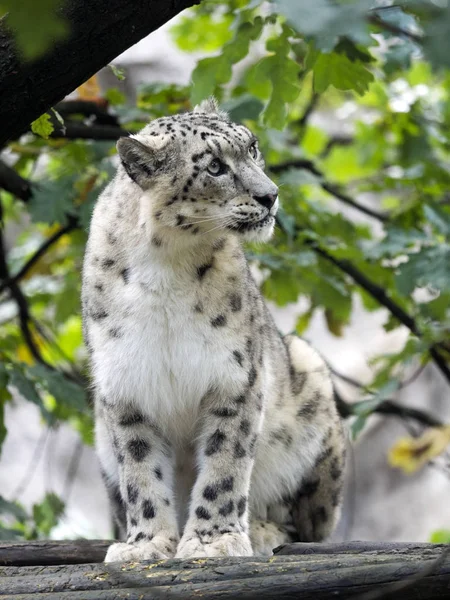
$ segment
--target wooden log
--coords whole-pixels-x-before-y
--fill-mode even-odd
[[[38,594],[39,600],[118,600],[123,598],[140,600],[169,598],[191,600],[200,598],[204,600],[242,598],[246,599],[297,598],[304,600],[323,600],[331,598],[357,598],[368,592],[390,590],[392,584],[416,578],[413,586],[395,590],[395,593],[383,597],[402,600],[433,600],[450,598],[450,559],[448,554],[437,563],[446,546],[423,544],[372,544],[361,542],[341,544],[297,544],[284,547],[291,553],[267,558],[236,558],[180,560],[176,559],[152,562],[132,563],[52,565],[46,566],[0,567],[0,598],[7,597],[16,600],[36,600]],[[48,542],[30,543],[37,555]],[[62,551],[65,544],[69,549],[74,542],[53,545],[53,551]],[[85,549],[92,543],[85,541]],[[73,550],[64,554],[73,556]]]
[[[92,540],[58,541],[49,540],[36,542],[25,541],[15,542],[4,542],[0,543],[0,565],[14,565],[18,566],[29,565],[50,565],[73,564],[102,562],[106,554],[107,549],[112,541]]]

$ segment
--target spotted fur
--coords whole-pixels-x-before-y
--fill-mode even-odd
[[[278,205],[277,188],[263,172],[264,163],[253,134],[246,127],[233,123],[209,100],[190,113],[155,120],[138,134],[117,142],[121,164],[115,177],[100,197],[94,211],[84,265],[82,298],[85,342],[89,350],[96,403],[96,444],[102,470],[125,540],[110,546],[106,561],[201,556],[269,554],[275,546],[292,539],[317,542],[331,533],[339,512],[344,463],[343,434],[335,406],[328,372],[321,358],[302,339],[280,336],[250,273],[240,241],[269,239]]]

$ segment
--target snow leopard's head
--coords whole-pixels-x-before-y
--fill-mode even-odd
[[[117,145],[123,168],[130,179],[143,190],[142,199],[147,198],[152,217],[157,227],[174,228],[186,235],[222,235],[224,230],[232,231],[248,240],[266,240],[272,235],[278,204],[278,187],[263,173],[264,162],[255,137],[245,126],[231,122],[226,114],[219,110],[213,98],[202,103],[191,112],[155,120],[145,127],[140,133],[120,139]]]

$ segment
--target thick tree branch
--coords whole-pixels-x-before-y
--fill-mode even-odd
[[[12,37],[8,30],[8,17],[0,23],[0,111],[0,120],[2,127],[0,134],[0,147],[28,130],[31,122],[47,111],[121,53],[175,16],[182,10],[199,2],[199,0],[127,0],[65,0],[63,12],[70,26],[70,35],[35,62],[24,63],[19,59]]]
[[[13,169],[0,160],[0,188],[25,201],[29,200],[32,194],[31,183],[27,180],[23,178]]]
[[[107,110],[96,102],[84,100],[67,100],[57,104],[54,109],[65,119],[75,115],[81,115],[85,117],[94,118],[96,124],[101,125],[120,125],[116,115],[108,113]]]
[[[66,120],[63,127],[60,123],[55,124],[55,128],[50,137],[52,138],[79,139],[105,140],[116,141],[122,136],[128,136],[129,132],[119,126],[109,125],[97,125],[95,124],[89,125],[79,122],[79,123],[68,120]]]
[[[273,173],[278,174],[291,168],[304,169],[309,171],[321,179],[318,183],[322,188],[325,191],[344,203],[371,217],[385,223],[388,219],[387,215],[374,210],[361,204],[340,190],[339,187],[326,181],[323,174],[311,160],[305,159],[294,159],[268,167]]]

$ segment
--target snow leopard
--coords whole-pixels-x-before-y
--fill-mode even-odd
[[[212,98],[198,105],[193,111],[152,120],[139,133],[120,138],[117,144],[119,163],[116,175],[100,195],[93,212],[83,269],[82,302],[84,337],[89,356],[95,407],[96,451],[122,539],[109,546],[105,562],[201,557],[269,555],[281,544],[298,541],[309,542],[325,540],[333,530],[340,513],[345,459],[344,432],[334,399],[330,373],[323,359],[308,343],[294,335],[281,335],[252,275],[242,243],[270,240],[279,203],[277,185],[264,173],[264,161],[255,136],[245,125],[233,123]]]

